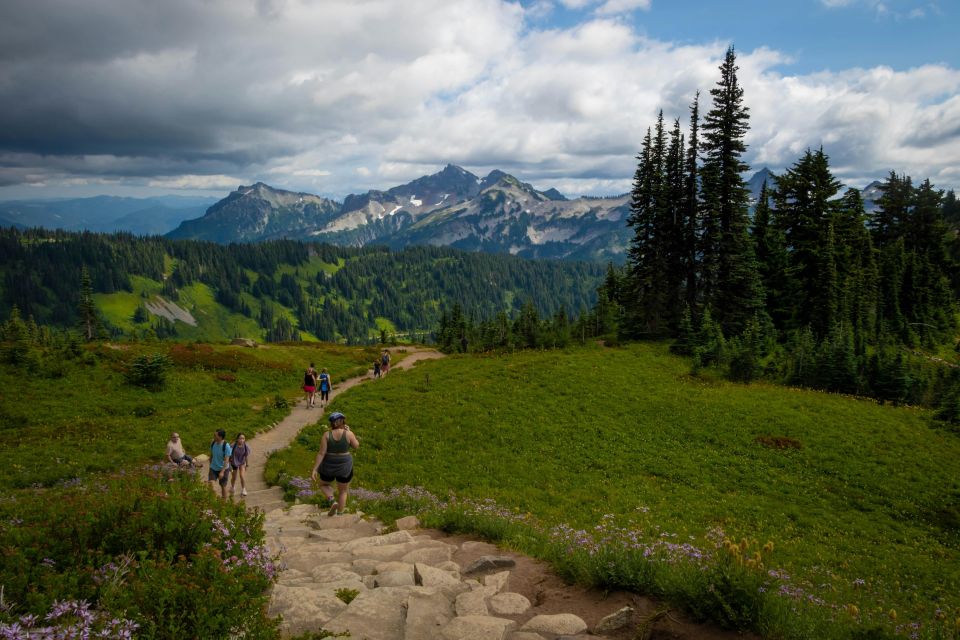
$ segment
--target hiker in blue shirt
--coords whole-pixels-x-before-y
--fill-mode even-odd
[[[221,498],[227,499],[227,483],[230,477],[229,468],[227,463],[232,453],[232,448],[226,441],[226,434],[224,429],[218,429],[215,433],[214,439],[211,443],[210,450],[210,463],[208,475],[208,481],[219,483],[221,490]]]

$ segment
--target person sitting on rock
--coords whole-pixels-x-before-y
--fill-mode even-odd
[[[166,457],[169,462],[178,466],[190,466],[194,464],[194,458],[186,454],[178,433],[174,432],[171,435],[166,448]]]

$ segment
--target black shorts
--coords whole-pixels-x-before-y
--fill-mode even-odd
[[[319,476],[322,481],[327,483],[331,483],[335,481],[341,484],[345,484],[350,482],[354,474],[352,468],[347,476],[327,476],[322,473],[322,469],[319,473]]]
[[[223,477],[219,477],[220,471],[216,471],[212,469],[208,469],[208,481],[217,481],[220,485],[225,486],[228,481],[230,477],[230,473],[223,473]]]

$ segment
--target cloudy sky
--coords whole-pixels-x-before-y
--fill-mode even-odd
[[[0,199],[171,193],[220,195],[254,181],[333,197],[400,184],[454,162],[480,175],[499,167],[542,189],[554,186],[569,195],[627,192],[640,141],[659,110],[686,123],[688,106],[697,89],[707,94],[718,78],[717,66],[730,43],[736,47],[751,123],[747,160],[754,169],[788,167],[807,148],[823,145],[838,177],[858,187],[893,170],[949,188],[960,188],[960,5],[954,0],[522,0],[4,0],[0,5]]]

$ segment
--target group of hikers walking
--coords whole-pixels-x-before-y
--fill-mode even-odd
[[[226,499],[228,481],[230,486],[229,495],[234,495],[237,481],[239,478],[242,496],[247,496],[246,481],[246,471],[251,452],[250,448],[243,433],[238,433],[232,445],[227,442],[225,429],[216,429],[210,448],[208,482],[219,484],[221,496]],[[187,467],[202,466],[191,456],[186,454],[178,433],[173,432],[167,444],[166,455],[168,462],[182,468]]]
[[[332,388],[331,378],[326,368],[324,368],[319,372],[315,369],[315,365],[311,362],[304,375],[304,380],[303,389],[307,395],[307,404],[308,408],[314,407],[316,403],[316,395],[318,390],[320,393],[320,408],[324,407],[329,401],[329,394]]]
[[[350,484],[353,477],[353,460],[351,451],[360,447],[359,439],[347,424],[344,414],[335,411],[328,418],[330,427],[321,439],[320,447],[311,470],[311,479],[318,484],[321,493],[328,504],[328,515],[344,513]],[[228,495],[233,496],[238,478],[241,486],[241,496],[247,496],[246,481],[245,477],[251,450],[243,433],[238,433],[233,443],[227,442],[225,429],[216,429],[210,445],[208,479],[215,491],[219,484],[221,498],[226,499]],[[312,361],[304,374],[303,389],[306,394],[307,409],[316,406],[316,396],[319,391],[321,408],[329,403],[329,395],[332,388],[332,379],[325,367],[318,372]],[[181,467],[203,466],[191,456],[186,453],[178,433],[173,432],[167,444],[166,456],[169,463]],[[390,353],[385,348],[373,365],[373,378],[380,378],[388,372],[390,367]]]

